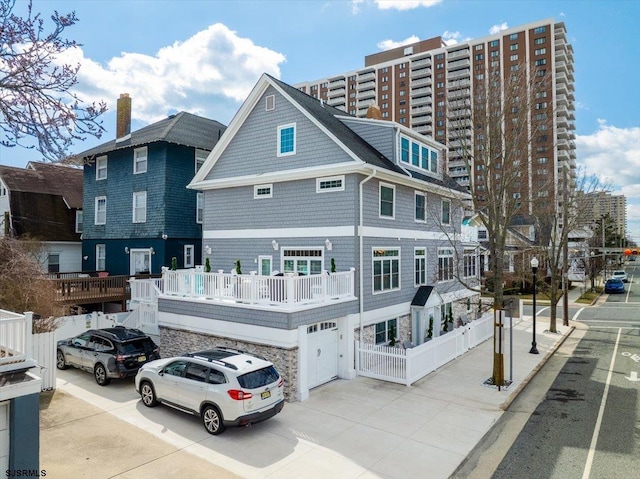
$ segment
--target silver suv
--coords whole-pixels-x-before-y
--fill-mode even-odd
[[[228,348],[214,348],[177,357],[156,360],[142,366],[135,377],[135,386],[141,397],[143,403],[148,407],[155,407],[159,402],[200,417],[207,432],[214,435],[221,433],[228,426],[245,426],[271,418],[280,412],[284,405],[284,381],[271,362],[252,354]]]
[[[112,378],[121,378],[134,376],[144,363],[160,358],[158,346],[144,333],[138,329],[126,328],[122,326],[117,326],[112,328],[89,330],[75,337],[59,341],[57,345],[56,364],[58,369],[67,369],[70,365],[91,372],[99,385],[104,386],[108,384]]]

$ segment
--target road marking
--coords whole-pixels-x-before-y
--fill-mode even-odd
[[[635,354],[628,352],[624,352],[620,354],[624,355],[622,356],[631,357],[629,358],[636,362],[640,362],[640,356],[639,354]]]
[[[584,471],[581,479],[588,479],[590,476],[599,434],[607,399],[618,347],[622,330],[623,329],[619,328],[615,344],[607,377],[599,411],[586,462]]]
[[[640,381],[640,380],[638,377],[638,373],[634,371],[632,372],[630,372],[630,377],[624,377],[627,379],[633,382],[635,382]]]
[[[582,307],[576,312],[572,319],[573,320],[575,321],[585,308],[586,307]]]

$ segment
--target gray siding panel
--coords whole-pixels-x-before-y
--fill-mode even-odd
[[[238,131],[207,176],[207,180],[274,172],[293,169],[326,165],[353,160],[335,143],[329,140],[327,136],[299,110],[291,104],[272,87],[269,87]],[[296,123],[296,155],[277,157],[277,127],[292,123]],[[275,95],[275,111],[265,111],[265,97],[269,95]]]
[[[316,308],[291,313],[265,310],[258,311],[244,308],[228,306],[213,302],[207,303],[197,303],[188,301],[159,298],[158,306],[160,313],[164,312],[238,323],[288,330],[293,330],[302,325],[312,324],[356,313],[358,309],[357,301],[326,305]]]
[[[357,122],[353,122],[348,120],[342,120],[352,130],[364,139],[387,158],[395,163],[395,132],[394,128],[370,124],[365,124]]]

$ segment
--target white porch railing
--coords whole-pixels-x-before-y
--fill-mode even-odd
[[[21,363],[25,361],[32,360],[32,312],[21,314],[0,310],[0,368],[4,370],[10,370],[12,364]]]
[[[127,318],[123,320],[120,324],[125,327],[139,329],[148,334],[159,336],[158,315],[158,309],[157,302],[146,302],[140,302]]]
[[[131,301],[144,301],[157,302],[157,298],[163,291],[163,278],[136,279],[132,277],[129,281],[131,297]]]
[[[304,304],[322,304],[346,298],[355,298],[355,270],[330,274],[326,272],[317,275],[299,276],[287,273],[283,276],[239,275],[221,272],[209,273],[193,270],[164,271],[162,280],[163,294],[166,295],[270,306],[288,307]]]
[[[452,331],[413,348],[407,349],[356,342],[356,368],[358,375],[394,382],[408,386],[450,361],[461,355],[482,342],[493,336],[493,315],[485,315],[484,317],[457,328]]]

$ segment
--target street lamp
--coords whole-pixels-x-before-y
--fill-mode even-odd
[[[537,271],[539,263],[536,257],[533,257],[530,262],[533,274],[533,332],[532,345],[529,353],[534,354],[539,354],[537,349],[536,336],[536,293]]]

